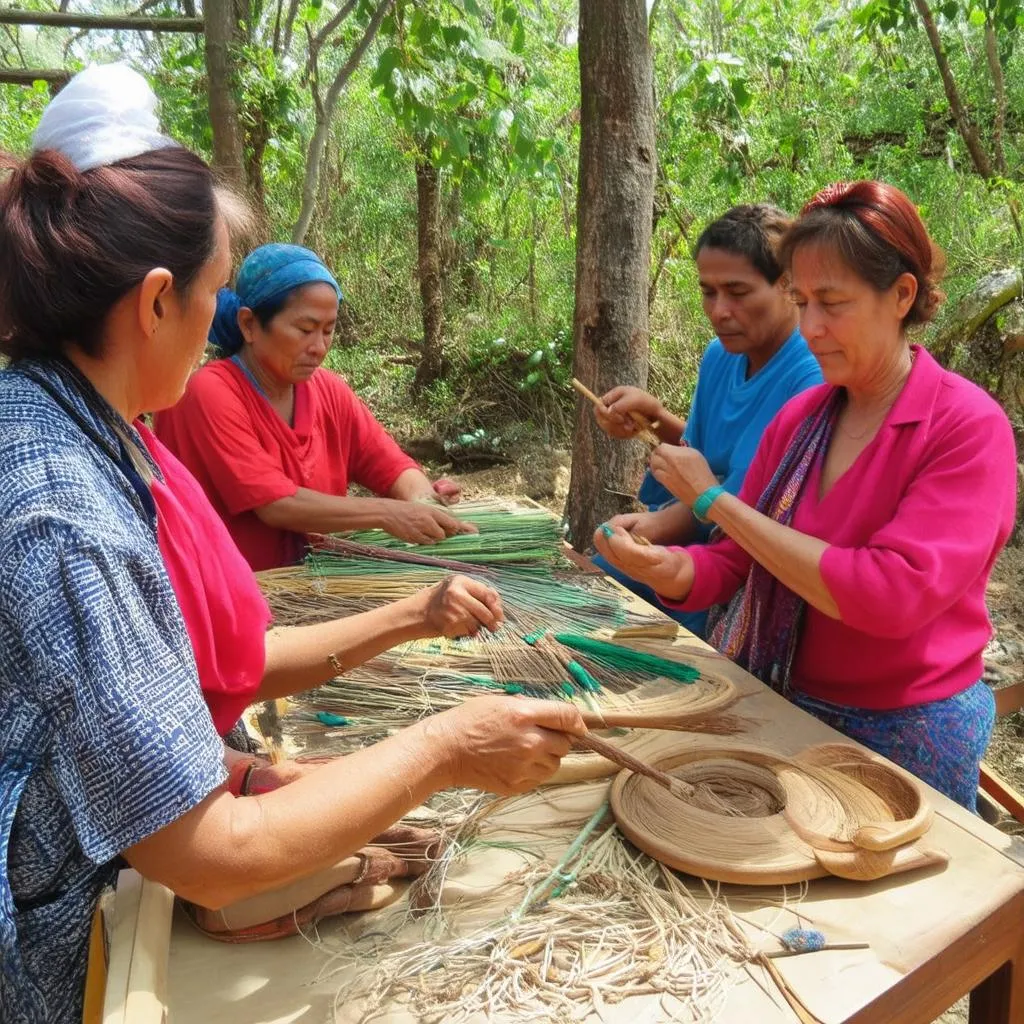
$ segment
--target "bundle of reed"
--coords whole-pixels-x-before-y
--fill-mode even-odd
[[[724,903],[692,895],[683,882],[646,858],[638,858],[607,825],[605,804],[572,831],[548,823],[543,830],[546,845],[554,834],[568,835],[565,851],[506,878],[501,898],[512,909],[464,936],[438,938],[427,934],[436,927],[435,919],[392,912],[391,920],[374,922],[374,940],[335,945],[331,967],[340,984],[336,1004],[341,1019],[368,1022],[394,1011],[396,1003],[426,1024],[488,1020],[519,1021],[581,1019],[639,993],[660,996],[664,1012],[683,1011],[693,1021],[714,1019],[725,1003],[732,980],[750,954]],[[495,827],[493,804],[463,825],[469,841],[452,843],[456,856],[471,857],[475,845],[519,850],[514,837]],[[432,893],[430,900],[444,901],[442,889],[429,885],[430,874],[415,887]],[[524,858],[536,859],[536,840],[521,839]],[[528,795],[514,801],[517,811],[538,797]],[[494,888],[484,889],[493,906]]]
[[[792,758],[762,748],[704,747],[667,757],[653,767],[689,784],[707,786],[732,812],[725,815],[680,798],[644,776],[623,772],[612,785],[611,804],[621,830],[642,850],[671,867],[717,881],[744,884],[790,884],[831,874],[854,880],[871,880],[908,870],[945,863],[946,855],[915,845],[931,825],[932,811],[917,780],[868,752],[848,744],[825,744]]]
[[[702,672],[673,658],[622,671],[593,661],[584,653],[573,659],[551,657],[545,645],[530,646],[508,626],[497,633],[459,640],[426,640],[402,645],[296,699],[294,712],[289,714],[289,731],[311,738],[320,734],[319,747],[336,754],[362,747],[365,735],[383,736],[423,717],[446,710],[480,694],[504,694],[576,703],[592,728],[650,728],[729,735],[742,730],[744,723],[726,712],[739,696],[730,679],[706,670]],[[606,776],[615,770],[614,764],[597,757],[580,754],[571,759],[565,778]],[[666,669],[685,671],[687,682],[682,683]]]
[[[559,573],[542,566],[504,565],[481,579],[501,594],[507,617],[525,632],[541,627],[575,632],[661,624],[665,618],[656,613],[644,614],[628,610],[619,589],[602,578],[578,573]],[[306,559],[306,572],[300,569],[278,570],[261,576],[262,586],[273,608],[277,599],[294,604],[297,593],[309,598],[311,605],[324,598],[350,597],[360,602],[357,611],[412,595],[450,575],[448,570],[434,566],[412,565],[314,550]]]
[[[298,698],[288,727],[313,743],[319,731],[321,749],[336,754],[362,745],[366,736],[380,737],[422,718],[458,705],[473,696],[488,693],[572,701],[599,727],[661,728],[730,734],[741,730],[742,722],[723,713],[738,697],[730,681],[699,671],[675,653],[667,637],[656,644],[641,637],[612,644],[587,635],[602,632],[659,630],[665,620],[656,613],[638,614],[628,610],[620,590],[599,577],[558,573],[536,566],[500,566],[488,582],[502,593],[507,625],[496,632],[456,640],[432,639],[404,644]],[[261,582],[279,623],[299,624],[359,612],[417,592],[448,575],[440,568],[318,552],[311,555],[306,567],[262,574]],[[594,756],[579,755],[595,777],[612,772],[613,766]],[[663,658],[644,648],[645,644],[664,652]],[[544,638],[531,646],[531,637]]]
[[[454,517],[476,528],[478,532],[459,534],[430,545],[411,545],[381,530],[352,531],[339,536],[343,540],[367,548],[423,555],[433,559],[449,560],[478,565],[513,563],[556,563],[562,559],[563,531],[559,521],[546,510],[507,501],[482,500],[462,503],[446,510]],[[329,547],[329,541],[313,547]]]

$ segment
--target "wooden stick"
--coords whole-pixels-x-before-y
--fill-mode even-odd
[[[652,423],[635,410],[631,410],[629,414],[634,423],[638,426],[639,430],[636,437],[652,447],[657,447],[662,443],[660,438],[652,431],[658,425],[658,421]],[[584,397],[597,407],[607,411],[606,403],[576,378],[572,378],[572,386]]]
[[[658,731],[689,732],[707,732],[709,723],[714,722],[721,728],[711,730],[720,734],[728,734],[743,731],[740,725],[732,721],[730,716],[721,715],[716,712],[709,713],[699,712],[688,714],[684,713],[673,717],[666,717],[664,713],[646,716],[640,713],[629,711],[580,711],[581,717],[588,728],[596,730],[609,729],[650,729]]]
[[[443,568],[453,572],[478,574],[490,577],[495,575],[493,569],[487,566],[436,557],[399,549],[384,548],[352,541],[331,535],[312,533],[307,535],[312,548],[392,561]]]
[[[753,961],[763,968],[769,975],[788,1004],[802,1024],[821,1024],[820,1020],[811,1013],[787,983],[773,962],[764,952],[754,951]],[[727,916],[722,920],[725,926],[737,940],[744,944],[748,941],[746,936],[734,921]]]
[[[628,770],[651,779],[680,799],[691,799],[696,795],[694,787],[684,781],[673,777],[636,758],[627,752],[588,732],[584,737],[574,737],[574,744],[585,747]]]
[[[761,953],[757,957],[757,961],[768,973],[802,1024],[821,1024],[820,1020],[807,1009],[796,993],[788,984],[772,961],[765,954]]]
[[[845,943],[827,944],[817,949],[795,950],[786,949],[764,952],[764,956],[770,959],[774,959],[834,950],[857,950],[870,948],[870,944],[866,942],[851,942]]]

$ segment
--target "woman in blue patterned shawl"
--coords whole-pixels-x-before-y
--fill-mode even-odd
[[[117,66],[88,69],[70,83],[45,112],[28,160],[3,159],[8,174],[0,181],[0,347],[13,363],[0,376],[0,875],[0,1019],[6,1024],[76,1024],[81,1020],[90,923],[102,889],[113,881],[121,860],[201,907],[216,909],[300,883],[309,902],[304,918],[360,904],[351,858],[434,791],[454,784],[510,793],[529,788],[549,777],[583,725],[571,707],[486,697],[420,723],[374,746],[303,774],[270,793],[239,797],[242,785],[226,785],[231,762],[202,699],[190,637],[158,543],[160,533],[217,516],[178,464],[173,480],[135,425],[140,415],[175,403],[205,344],[218,292],[230,273],[228,229],[211,173],[201,160],[159,134],[152,95],[139,75]],[[306,690],[402,641],[418,636],[467,633],[502,621],[497,594],[478,583],[454,577],[414,598],[341,621],[269,632],[260,638],[261,698]],[[411,865],[391,863],[383,873],[408,873]],[[160,493],[179,513],[166,520]],[[197,560],[216,560],[219,552],[207,549]]]

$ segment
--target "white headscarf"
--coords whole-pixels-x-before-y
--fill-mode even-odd
[[[157,102],[155,94],[142,76],[124,64],[93,65],[74,76],[44,110],[33,139],[33,151],[56,149],[68,157],[78,170],[84,171],[154,150],[178,145],[175,141],[161,133],[155,111]]]

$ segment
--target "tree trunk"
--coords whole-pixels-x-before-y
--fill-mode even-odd
[[[992,127],[992,147],[996,169],[1001,176],[1005,178],[1009,176],[1003,141],[1007,107],[1007,101],[1003,68],[999,53],[998,42],[992,16],[987,15],[985,25],[985,43],[986,55],[992,81],[995,105]],[[1006,198],[1018,239],[1024,239],[1024,226],[1021,221],[1019,205],[1016,199],[1011,195]]]
[[[250,148],[246,154],[245,165],[251,203],[255,220],[254,233],[261,243],[270,240],[270,218],[267,204],[266,185],[263,166],[263,161],[268,141],[265,125],[261,120],[260,130],[250,134]]]
[[[996,167],[1000,174],[1006,176],[1008,172],[1003,145],[1003,135],[1007,105],[1003,70],[998,51],[998,43],[992,17],[987,15],[985,25],[985,44],[986,56],[992,81],[995,105],[992,130],[992,144]]]
[[[957,86],[944,51],[932,11],[925,0],[914,0],[915,6],[921,19],[930,43],[954,120],[968,150],[977,173],[985,179],[993,178],[993,170],[991,162],[981,143],[976,130],[961,100]]]
[[[616,384],[647,386],[649,343],[647,306],[655,163],[655,143],[652,101],[652,69],[645,0],[580,0],[578,44],[581,80],[581,125],[577,222],[577,247],[574,329],[574,375],[600,395]],[[588,548],[595,525],[628,507],[621,495],[635,492],[645,456],[638,442],[611,441],[599,430],[590,405],[577,397],[571,480],[567,512],[570,540],[579,551]]]
[[[528,270],[527,277],[530,318],[531,327],[536,331],[539,320],[539,306],[537,288],[536,265],[536,258],[539,230],[536,199],[531,200],[531,215],[530,244],[528,258]]]
[[[444,328],[440,244],[440,189],[438,169],[422,156],[416,163],[417,199],[418,222],[417,226],[418,256],[418,272],[424,337],[421,358],[414,380],[416,390],[437,380],[442,373]]]
[[[223,179],[239,190],[245,188],[244,150],[238,103],[235,94],[236,70],[232,47],[236,40],[238,30],[233,0],[205,0],[204,9],[209,112],[213,137],[213,165]]]

